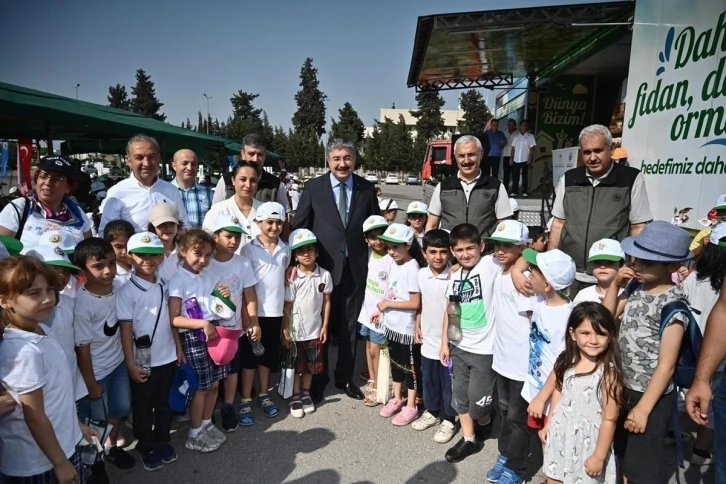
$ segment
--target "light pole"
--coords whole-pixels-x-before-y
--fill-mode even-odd
[[[205,94],[202,95],[206,98],[207,104],[207,125],[206,134],[209,134],[209,126],[210,122],[209,111],[209,100],[213,98],[212,96],[208,96]]]
[[[76,93],[76,98],[78,101],[79,96],[78,92],[80,85],[78,82],[75,87]]]

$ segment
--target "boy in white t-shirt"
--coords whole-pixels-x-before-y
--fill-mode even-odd
[[[104,230],[103,238],[111,244],[116,255],[116,261],[117,269],[115,278],[119,287],[129,280],[132,273],[132,264],[127,249],[127,245],[128,241],[135,232],[134,226],[129,222],[125,220],[113,220],[107,224]]]
[[[176,366],[184,357],[178,333],[171,325],[168,307],[168,291],[165,284],[157,274],[158,269],[163,260],[164,249],[161,240],[152,232],[141,232],[131,236],[128,241],[128,254],[134,270],[128,281],[119,289],[116,304],[126,365],[131,379],[131,396],[134,436],[138,441],[136,448],[140,455],[144,469],[154,471],[176,460],[178,455],[170,444],[170,434],[173,412],[167,403]],[[139,352],[150,352],[149,361],[143,361]]]
[[[293,389],[293,395],[289,404],[292,417],[300,418],[315,411],[314,404],[310,396],[310,389],[313,375],[322,373],[324,369],[323,355],[324,345],[327,340],[329,320],[331,311],[330,298],[333,288],[332,278],[329,272],[317,265],[317,239],[313,233],[306,229],[297,229],[290,234],[290,246],[297,263],[296,276],[286,289],[283,330],[284,344],[289,349],[294,343],[296,354],[296,372]]]
[[[494,256],[504,269],[495,278],[493,289],[493,306],[496,322],[494,329],[493,358],[493,368],[496,373],[498,403],[502,418],[502,427],[498,441],[499,455],[495,464],[486,474],[487,481],[521,483],[526,471],[530,440],[532,433],[527,424],[527,409],[528,403],[521,395],[528,371],[528,359],[530,328],[528,313],[532,308],[532,299],[519,294],[512,280],[512,271],[522,252],[530,241],[528,228],[520,222],[513,220],[506,220],[499,223],[491,237],[486,238],[494,243]]]
[[[423,254],[429,266],[419,269],[418,280],[422,302],[421,312],[417,316],[415,333],[417,343],[421,343],[421,368],[424,406],[426,410],[412,425],[415,430],[421,431],[440,424],[434,436],[434,441],[438,443],[448,443],[456,433],[455,425],[456,413],[452,406],[452,381],[448,369],[442,365],[439,359],[441,344],[443,323],[447,302],[445,295],[448,284],[450,251],[449,235],[445,230],[435,229],[427,232],[423,237]]]
[[[442,334],[441,363],[446,366],[453,365],[453,407],[458,413],[463,437],[445,453],[447,462],[458,462],[482,449],[484,440],[491,429],[492,424],[491,413],[496,377],[492,368],[493,352],[493,328],[494,324],[492,306],[493,280],[502,268],[491,255],[480,257],[484,248],[479,229],[471,224],[459,224],[450,233],[451,250],[461,267],[450,276],[446,297],[458,299],[461,311],[460,321],[462,337],[460,341],[449,341],[447,330],[449,322],[446,315]]]
[[[255,371],[259,376],[259,388],[258,405],[266,417],[271,418],[279,415],[279,410],[267,392],[271,370],[279,366],[279,360],[285,289],[284,283],[286,270],[290,261],[290,247],[279,239],[286,216],[284,207],[277,202],[265,202],[256,208],[255,221],[260,231],[258,236],[242,248],[242,253],[252,264],[253,269],[258,278],[258,282],[255,286],[258,304],[258,320],[262,333],[261,342],[265,349],[264,355],[256,356],[248,339],[243,339],[242,358],[242,395],[239,416],[239,423],[246,426],[254,424],[252,411],[251,394]]]
[[[589,251],[588,259],[593,275],[597,280],[597,284],[586,288],[580,291],[574,298],[573,303],[576,305],[582,302],[589,301],[601,303],[608,291],[625,259],[625,255],[618,241],[610,239],[602,239],[595,242],[591,247]]]
[[[116,274],[116,255],[110,242],[100,238],[86,238],[77,245],[74,260],[85,275],[87,281],[76,296],[74,309],[75,317],[74,322],[78,365],[90,394],[78,402],[78,412],[82,422],[87,419],[107,421],[112,427],[105,445],[104,460],[123,469],[134,467],[135,459],[117,445],[122,419],[128,416],[131,410],[131,401],[129,377],[123,354],[116,310],[116,288],[114,281]]]

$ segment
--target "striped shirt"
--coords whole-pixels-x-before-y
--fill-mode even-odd
[[[212,204],[212,192],[211,188],[196,184],[191,189],[186,189],[180,186],[175,178],[171,183],[178,188],[181,197],[185,208],[188,214],[189,223],[191,228],[201,228],[204,217],[208,211]]]

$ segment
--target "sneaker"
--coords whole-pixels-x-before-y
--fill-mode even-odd
[[[369,381],[370,379],[370,375],[368,371],[366,370],[364,371],[363,371],[359,374],[359,378],[364,381]]]
[[[445,457],[446,461],[452,463],[457,463],[462,461],[467,457],[481,451],[483,447],[483,443],[478,441],[472,442],[467,441],[463,436],[453,447],[446,451]]]
[[[412,408],[408,406],[406,406],[401,409],[399,413],[394,416],[392,420],[393,425],[398,426],[405,426],[417,419],[418,415],[418,411],[416,408]]]
[[[206,453],[215,451],[221,446],[220,442],[214,439],[207,433],[206,429],[203,429],[195,438],[190,435],[188,435],[185,445],[187,449],[196,451],[202,453]]]
[[[238,420],[235,411],[234,407],[230,404],[226,404],[221,408],[222,427],[225,432],[231,432],[235,431],[238,427]]]
[[[400,411],[404,404],[403,400],[399,400],[392,397],[388,402],[379,412],[380,416],[387,418],[391,417]]]
[[[306,415],[303,409],[303,405],[301,400],[291,400],[289,404],[290,412],[291,416],[298,418],[302,418]]]
[[[698,450],[699,454],[696,453],[696,448],[689,459],[690,463],[699,466],[708,466],[713,464],[713,458],[712,454],[708,451],[702,451]],[[701,454],[708,454],[706,455],[699,455]]]
[[[135,459],[128,453],[122,449],[117,446],[113,446],[107,451],[109,452],[104,452],[103,460],[107,463],[112,464],[121,469],[129,469],[135,466]]]
[[[205,429],[205,430],[211,438],[223,444],[227,439],[226,435],[217,428],[212,421]]]
[[[178,456],[174,448],[169,444],[168,443],[157,446],[157,453],[160,454],[161,459],[164,464],[169,464],[177,460]]]
[[[244,402],[239,405],[238,421],[240,425],[245,426],[249,426],[253,425],[255,421],[254,416],[252,412],[252,406],[251,402]]]
[[[486,477],[487,481],[494,483],[498,482],[501,477],[506,464],[507,458],[501,455],[499,455],[493,467],[487,472]]]
[[[502,470],[500,478],[496,482],[499,484],[523,484],[525,480],[513,471],[505,466],[504,466]]]
[[[444,420],[439,427],[434,436],[434,441],[437,443],[448,443],[456,434],[456,429],[454,424],[448,421]]]
[[[667,435],[664,441],[664,445],[674,445],[676,442],[675,435],[673,431],[668,431]],[[691,441],[691,434],[684,432],[680,432],[680,438],[683,445]]]
[[[438,417],[434,417],[432,414],[426,411],[413,423],[412,428],[418,431],[422,431],[437,425],[441,422]]]
[[[262,410],[265,416],[271,418],[275,417],[280,413],[278,408],[269,396],[264,396],[258,399],[258,405]]]
[[[151,451],[143,453],[139,453],[143,468],[147,471],[156,471],[162,469],[163,465],[161,457],[159,453],[152,449]]]
[[[305,414],[310,414],[315,412],[315,407],[314,403],[309,395],[307,395],[302,397],[302,407]]]

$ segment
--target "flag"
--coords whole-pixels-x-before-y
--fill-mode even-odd
[[[32,188],[31,172],[32,152],[32,139],[18,139],[18,188],[23,195],[27,194]]]
[[[2,148],[0,152],[0,177],[4,177],[7,176],[7,167],[9,159],[9,150],[7,141],[2,143]]]

